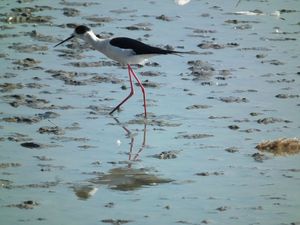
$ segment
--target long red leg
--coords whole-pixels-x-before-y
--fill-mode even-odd
[[[132,71],[129,65],[128,66],[128,72],[130,84],[130,92],[128,96],[120,103],[108,114],[113,114],[118,108],[119,110],[119,107],[123,104],[133,95],[134,95],[134,91],[132,79],[131,75],[131,71]]]
[[[134,94],[134,91],[132,79],[131,75],[133,75],[135,79],[138,83],[141,88],[143,96],[144,108],[144,114],[145,118],[147,118],[146,101],[146,96],[145,89],[141,82],[134,72],[129,64],[128,65],[128,70],[130,85],[131,90],[128,96],[112,110],[109,114],[112,114],[114,112],[123,104]]]
[[[145,89],[143,85],[132,69],[130,66],[131,65],[128,65],[128,69],[132,72],[131,73],[134,77],[138,83],[141,89],[143,95],[144,111],[144,117],[147,118],[147,111],[146,107],[147,109],[146,105],[147,107],[146,100],[146,94]]]

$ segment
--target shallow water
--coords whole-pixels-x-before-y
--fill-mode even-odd
[[[299,31],[299,1],[242,1],[235,9],[236,1],[193,1],[183,6],[176,5],[173,1],[98,1],[46,2],[36,0],[22,3],[6,1],[1,6],[1,68],[0,153],[1,165],[0,216],[1,224],[124,224],[300,224],[299,209],[299,170],[299,154],[280,156],[265,153],[259,158],[252,156],[259,151],[254,147],[263,140],[300,137],[299,105],[299,83]],[[72,32],[71,24],[85,24],[91,26],[94,31],[103,35],[129,36],[153,45],[164,47],[168,44],[178,50],[199,52],[196,54],[157,57],[149,60],[159,65],[149,64],[135,70],[142,81],[155,85],[147,88],[149,118],[145,123],[141,116],[143,110],[141,93],[137,85],[135,95],[112,117],[107,114],[128,92],[127,70],[113,63],[102,55],[77,41],[56,48],[52,47]],[[31,13],[15,15],[11,9],[31,7]],[[51,16],[46,20],[29,22],[37,16]],[[78,62],[92,63],[77,67]],[[276,10],[281,12],[280,16],[272,15]],[[255,15],[245,12],[257,10]],[[155,76],[146,76],[149,71]]]

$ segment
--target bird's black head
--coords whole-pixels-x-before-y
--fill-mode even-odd
[[[84,39],[85,34],[90,31],[92,30],[88,27],[84,25],[80,25],[76,27],[72,35],[68,38],[62,41],[56,45],[54,47],[58,46],[71,39],[75,37],[79,38]]]
[[[91,30],[90,28],[84,25],[80,25],[76,27],[74,32],[79,35],[81,35]]]

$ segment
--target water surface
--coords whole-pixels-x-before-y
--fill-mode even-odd
[[[261,161],[252,156],[259,151],[254,147],[262,141],[296,137],[300,136],[299,109],[299,30],[299,1],[242,1],[235,9],[236,1],[193,1],[181,7],[172,1],[55,1],[48,2],[36,0],[15,2],[5,0],[1,6],[1,72],[0,145],[1,173],[0,216],[1,224],[187,224],[299,224],[299,155],[275,156],[264,152]],[[127,95],[129,85],[126,70],[78,41],[55,48],[55,44],[70,35],[74,24],[84,24],[92,27],[95,33],[108,36],[128,36],[156,46],[165,47],[170,46],[177,50],[199,52],[192,55],[155,57],[151,59],[149,64],[135,70],[143,82],[150,84],[147,90],[149,117],[145,123],[142,117],[142,96],[137,85],[135,94],[114,117],[108,115],[109,111]]]

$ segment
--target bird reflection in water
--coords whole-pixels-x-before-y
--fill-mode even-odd
[[[113,117],[117,124],[126,132],[126,136],[130,137],[129,152],[128,161],[119,163],[124,164],[127,166],[115,167],[111,169],[106,173],[100,172],[94,172],[89,175],[94,175],[94,177],[85,181],[84,180],[84,184],[78,184],[72,187],[78,199],[82,200],[86,200],[91,197],[97,192],[99,187],[103,185],[107,186],[110,189],[121,191],[133,191],[148,186],[154,186],[160,184],[169,183],[174,180],[167,178],[163,178],[157,175],[154,168],[135,168],[134,164],[146,146],[147,126],[146,122],[144,123],[143,132],[143,138],[142,143],[140,147],[137,151],[134,150],[135,136],[124,124],[120,122],[117,118]]]
[[[120,122],[117,118],[113,117],[113,118],[117,123],[118,125],[122,127],[122,129],[126,132],[126,136],[130,138],[129,152],[128,155],[129,155],[128,160],[131,161],[136,161],[138,158],[140,154],[144,149],[146,147],[146,143],[147,127],[147,121],[144,121],[143,136],[143,140],[140,148],[135,152],[134,151],[135,136],[125,125]],[[129,166],[131,165],[130,163]]]

